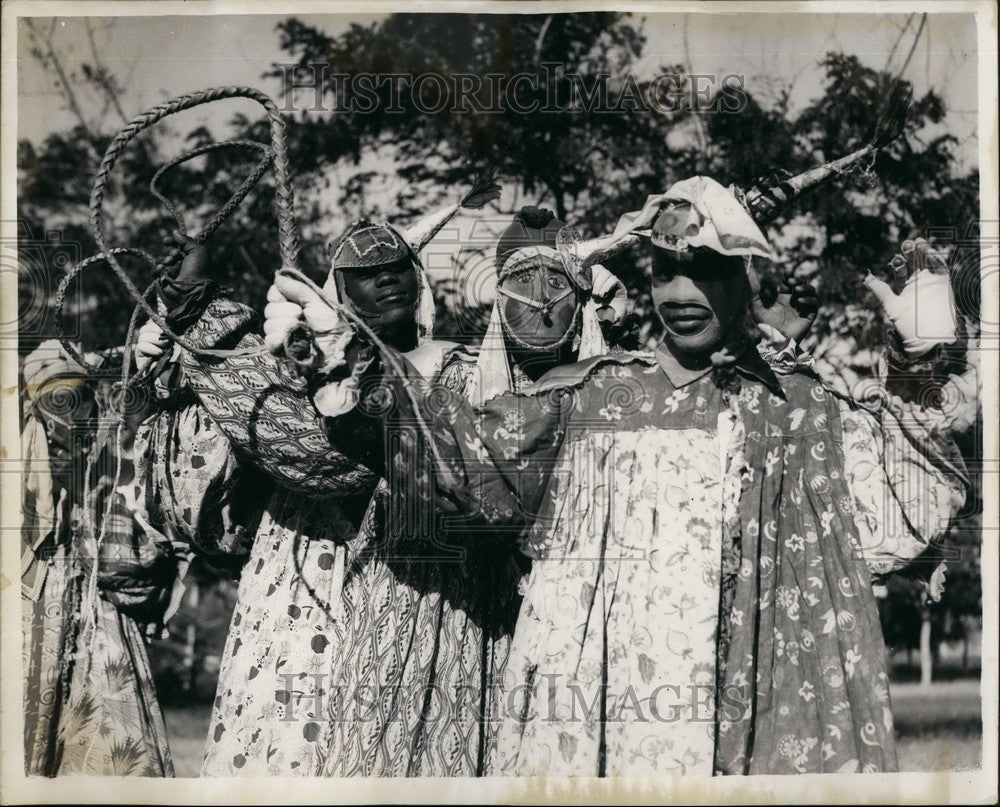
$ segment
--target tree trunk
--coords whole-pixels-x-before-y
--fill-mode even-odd
[[[183,662],[185,691],[190,695],[194,691],[196,675],[196,645],[197,633],[196,620],[193,619],[186,628],[185,643]],[[190,590],[189,603],[193,613],[197,615],[200,596],[200,588],[196,583]]]
[[[933,658],[931,640],[931,619],[929,609],[923,609],[920,637],[920,651],[921,685],[927,686],[932,682],[933,662]]]

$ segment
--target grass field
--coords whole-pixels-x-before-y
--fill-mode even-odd
[[[918,684],[895,684],[891,689],[891,694],[898,741],[897,746],[901,771],[919,771],[968,770],[980,767],[982,752],[982,727],[980,713],[980,692],[978,680],[959,680],[922,687]]]
[[[958,771],[979,768],[982,751],[982,727],[980,717],[980,693],[978,680],[961,680],[934,684],[926,688],[916,684],[894,684],[891,691],[897,734],[900,771]],[[210,706],[166,709],[166,720],[177,777],[198,776],[209,724]]]
[[[176,777],[191,777],[199,775],[210,721],[210,705],[204,706],[165,708],[164,715]]]

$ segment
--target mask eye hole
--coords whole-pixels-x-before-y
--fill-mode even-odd
[[[672,267],[663,262],[656,261],[653,265],[652,276],[654,282],[662,283],[666,283],[672,280],[677,274],[676,270]]]

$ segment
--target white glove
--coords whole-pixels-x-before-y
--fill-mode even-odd
[[[268,295],[269,302],[265,309],[265,342],[272,351],[278,352],[284,347],[286,339],[295,327],[305,324],[312,332],[315,344],[320,354],[319,371],[328,372],[346,363],[345,352],[354,335],[354,330],[322,296],[308,285],[287,275],[278,273]]]
[[[905,352],[912,359],[919,358],[938,345],[954,343],[957,339],[955,311],[946,257],[924,239],[903,242],[900,254],[893,259],[893,266],[899,274],[908,271],[910,275],[900,294],[896,295],[889,284],[869,272],[864,282],[880,302],[885,312],[902,339]]]
[[[141,372],[154,363],[165,353],[170,343],[160,327],[155,321],[149,320],[140,327],[138,332],[134,356],[137,369]]]
[[[592,277],[592,286],[591,295],[600,308],[607,307],[611,313],[611,321],[616,324],[621,323],[628,311],[629,300],[626,288],[622,282],[602,265],[594,263],[591,267]]]
[[[304,323],[304,311],[302,307],[286,298],[276,285],[270,285],[267,294],[267,303],[264,310],[264,320],[263,325],[265,346],[273,353],[280,354],[284,348],[287,338],[295,328]]]

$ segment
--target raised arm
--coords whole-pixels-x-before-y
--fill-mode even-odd
[[[316,398],[320,410],[338,413],[336,428],[341,428],[353,418],[366,418],[378,428],[384,449],[386,476],[397,503],[416,502],[445,515],[445,525],[467,534],[477,526],[487,528],[492,536],[517,534],[536,518],[564,437],[567,412],[561,396],[503,395],[476,410],[452,384],[430,382],[402,355],[388,348],[378,355],[368,354],[363,373],[353,373],[345,348],[351,342],[344,335],[353,329],[323,302],[322,296],[300,281],[278,275],[275,285],[285,299],[298,306],[302,320],[315,337],[316,373],[333,377],[318,383]],[[300,322],[297,316],[286,320],[276,317],[264,325],[269,345],[278,350]]]
[[[924,240],[904,244],[904,258],[912,273],[899,296],[885,282],[871,276],[867,281],[896,328],[899,342],[887,351],[878,379],[863,390],[861,406],[846,402],[842,405],[845,463],[864,557],[870,569],[878,575],[900,570],[940,543],[965,500],[968,482],[963,461],[952,435],[976,405],[974,383],[957,335],[946,261]]]
[[[279,484],[305,494],[318,497],[370,492],[377,480],[374,474],[332,443],[323,421],[312,404],[305,381],[287,371],[272,354],[264,350],[261,338],[257,333],[258,320],[250,308],[223,297],[215,297],[186,335],[196,346],[212,349],[260,349],[253,353],[220,359],[182,351],[183,381],[235,448],[238,456],[262,470]]]
[[[323,423],[312,404],[305,382],[285,369],[263,346],[258,318],[250,308],[225,297],[207,274],[205,249],[186,238],[185,247],[188,251],[177,279],[161,282],[161,295],[168,307],[167,322],[175,332],[182,333],[199,349],[234,350],[240,354],[219,358],[181,349],[179,358],[183,384],[195,394],[200,404],[230,442],[238,458],[257,467],[281,485],[309,496],[351,495],[370,492],[378,479],[372,472],[332,444]]]

